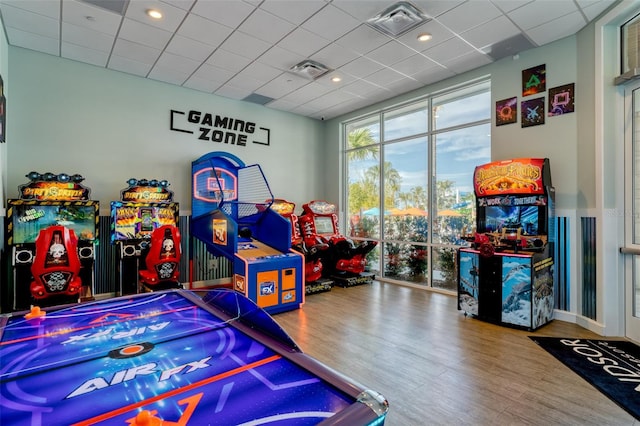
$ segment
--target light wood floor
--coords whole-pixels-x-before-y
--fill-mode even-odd
[[[390,284],[374,282],[373,284],[348,288],[333,288],[331,292],[309,295],[303,308],[273,316],[298,344],[303,351],[361,384],[384,395],[390,403],[386,426],[463,425],[640,425],[634,418],[530,340],[529,335],[583,338],[603,338],[576,325],[555,320],[533,332],[522,331],[490,324],[464,315],[456,309],[456,297]]]

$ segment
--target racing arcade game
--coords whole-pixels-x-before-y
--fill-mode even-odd
[[[192,162],[192,206],[191,235],[202,241],[210,253],[230,259],[233,264],[233,288],[271,314],[300,308],[304,302],[304,259],[301,254],[291,249],[291,223],[271,208],[274,198],[259,165],[246,166],[239,158],[224,152],[211,152]]]
[[[179,211],[178,203],[173,202],[173,192],[168,189],[169,182],[164,180],[131,179],[127,181],[129,186],[121,191],[121,201],[111,201],[111,242],[117,246],[116,250],[119,282],[116,291],[119,295],[134,294],[144,291],[168,288],[180,288],[179,278],[180,244],[180,234],[178,229]]]
[[[80,183],[85,179],[79,174],[70,175],[63,173],[57,175],[49,172],[43,174],[33,171],[26,175],[30,181],[19,187],[20,199],[7,199],[7,246],[11,248],[13,284],[2,290],[10,293],[11,304],[8,308],[13,311],[27,309],[30,305],[49,306],[93,299],[95,250],[98,235],[99,203],[89,199],[90,189]]]
[[[291,222],[291,241],[293,249],[303,254],[305,258],[305,291],[306,295],[330,291],[333,285],[333,280],[323,277],[323,267],[321,259],[323,252],[329,248],[328,244],[321,243],[317,243],[311,246],[306,245],[301,235],[298,216],[294,213],[295,209],[295,204],[282,199],[275,199],[270,208],[275,211]]]
[[[474,189],[476,197],[477,217],[476,233],[464,237],[472,246],[458,249],[458,309],[483,320],[499,324],[533,330],[551,321],[553,317],[554,301],[554,254],[555,232],[554,189],[551,185],[551,177],[548,159],[530,158],[522,158],[489,163],[476,167],[474,174]]]
[[[366,284],[370,284],[374,278],[373,273],[365,272],[366,260],[366,255],[377,246],[377,241],[364,241],[357,246],[349,239],[339,233],[336,205],[320,200],[315,200],[303,205],[303,213],[298,219],[304,244],[309,247],[319,244],[327,244],[329,248],[322,250],[323,276],[333,280],[335,284],[344,287]]]

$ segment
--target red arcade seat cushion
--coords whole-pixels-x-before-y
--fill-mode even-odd
[[[180,238],[181,240],[179,229],[172,225],[164,225],[154,230],[151,236],[150,249],[145,259],[146,269],[140,270],[140,279],[143,284],[151,286],[167,282],[179,283],[179,264],[181,255]]]

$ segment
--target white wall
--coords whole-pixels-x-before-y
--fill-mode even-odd
[[[84,184],[92,189],[91,198],[100,201],[101,214],[107,214],[110,200],[118,200],[128,178],[168,179],[180,205],[181,215],[190,214],[190,192],[191,162],[204,154],[215,151],[226,151],[238,157],[247,165],[260,164],[275,197],[289,199],[300,206],[311,199],[322,198],[321,161],[316,160],[324,150],[322,122],[244,102],[236,101],[68,60],[16,47],[9,47],[9,72],[11,76],[12,96],[9,101],[9,116],[8,131],[11,136],[7,148],[7,192],[2,199],[18,197],[18,186],[27,182],[26,174],[30,171],[78,174],[85,176]],[[240,146],[197,140],[198,135],[170,131],[170,113],[172,109],[182,111],[196,110],[254,122],[271,130],[270,146],[251,144]]]

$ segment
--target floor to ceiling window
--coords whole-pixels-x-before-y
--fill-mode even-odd
[[[375,240],[380,243],[368,256],[368,268],[381,279],[406,282],[452,291],[456,290],[455,250],[463,241],[459,238],[463,232],[470,232],[475,224],[475,199],[473,193],[472,177],[475,166],[490,161],[490,126],[491,110],[489,81],[484,81],[387,110],[344,124],[344,152],[345,179],[343,190],[348,222],[347,227],[349,236],[355,240]]]

